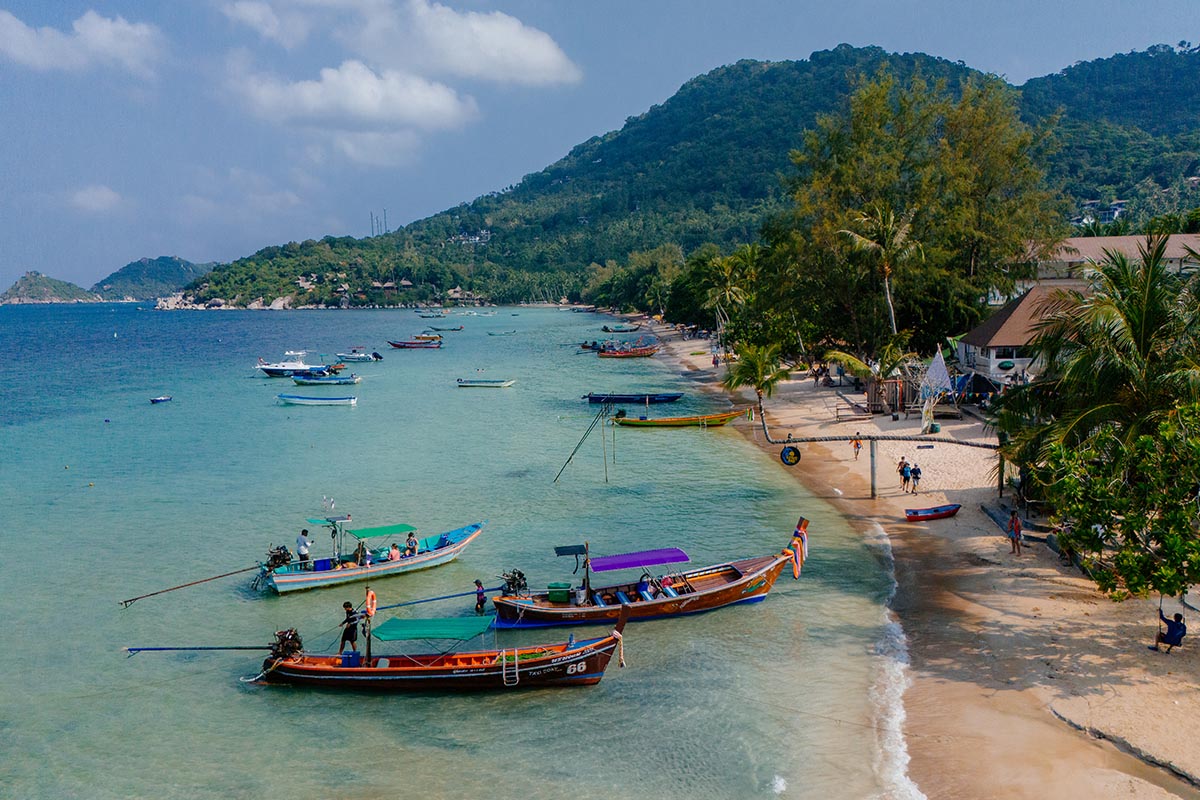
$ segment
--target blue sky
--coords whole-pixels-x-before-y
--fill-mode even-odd
[[[1017,84],[1083,60],[1197,38],[1192,0],[1150,2],[1010,0],[784,2],[691,0],[169,0],[0,2],[0,291],[29,269],[88,286],[126,263],[145,256],[176,255],[192,261],[228,261],[268,245],[332,235],[368,236],[371,216],[385,213],[390,229],[514,183],[561,157],[575,144],[612,129],[670,96],[689,78],[738,59],[795,60],[842,43],[930,53],[998,74]]]

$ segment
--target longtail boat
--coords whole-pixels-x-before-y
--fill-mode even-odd
[[[291,377],[296,385],[314,386],[319,385],[355,385],[361,383],[361,377],[353,373],[348,376],[331,375],[325,376],[317,375],[307,376],[303,376],[295,374]]]
[[[260,565],[255,585],[263,585],[281,594],[289,592],[379,578],[440,566],[454,560],[481,531],[488,522],[482,521],[440,534],[419,539],[416,554],[389,561],[388,541],[403,544],[408,533],[416,533],[417,529],[411,525],[399,524],[351,530],[345,526],[352,519],[348,516],[307,520],[311,524],[330,528],[335,551],[334,556],[303,561],[291,561],[291,555],[285,547],[274,548]],[[368,539],[385,540],[381,547],[368,547]]]
[[[592,392],[582,397],[592,403],[635,404],[662,403],[676,402],[683,396],[683,392],[673,393],[596,393]]]
[[[727,562],[702,568],[654,576],[649,571],[653,566],[687,562],[690,557],[677,547],[591,558],[586,543],[555,548],[557,556],[572,555],[583,558],[584,574],[581,586],[572,589],[570,582],[552,584],[546,592],[531,592],[526,588],[524,575],[518,571],[505,575],[506,585],[504,592],[492,600],[497,611],[496,627],[538,627],[610,623],[627,607],[630,620],[637,621],[694,614],[742,603],[758,602],[764,599],[785,567],[792,562],[795,577],[803,560],[800,549],[784,549],[782,553]],[[641,580],[599,587],[591,586],[591,572],[643,569]]]
[[[357,396],[329,397],[310,396],[287,394],[280,394],[276,397],[282,404],[291,405],[332,406],[357,406]]]
[[[437,349],[442,347],[442,341],[415,340],[393,341],[388,340],[388,344],[392,347],[398,349]]]
[[[602,326],[602,331],[609,333],[631,333],[640,330],[641,326],[640,324],[621,324],[607,325]]]
[[[508,388],[515,384],[515,379],[480,379],[476,378],[466,379],[459,378],[457,381],[458,388]]]
[[[723,426],[736,417],[744,415],[749,416],[752,412],[748,410],[735,410],[713,414],[659,418],[633,417],[617,415],[612,420],[614,424],[626,427],[708,427]]]
[[[906,522],[915,522],[953,517],[961,508],[961,504],[949,504],[940,506],[918,509],[905,509]]]
[[[461,331],[465,328],[462,324],[455,327],[441,327],[429,325],[431,330],[439,332],[456,331]]]
[[[606,349],[598,351],[597,355],[601,358],[636,358],[653,356],[661,348],[657,345],[649,345],[647,346],[634,347],[626,349]]]
[[[413,340],[420,341],[442,341],[442,335],[435,333],[428,333],[426,334],[417,334],[413,336]]]
[[[262,682],[379,691],[478,691],[594,685],[601,680],[615,652],[622,667],[622,635],[629,614],[618,616],[611,633],[604,637],[542,645],[429,653],[373,655],[370,637],[383,641],[442,640],[465,641],[482,634],[490,626],[492,616],[442,619],[390,619],[371,629],[369,616],[363,626],[367,628],[367,654],[353,653],[321,655],[304,652],[301,639],[294,629],[276,632],[276,640],[262,666]]]

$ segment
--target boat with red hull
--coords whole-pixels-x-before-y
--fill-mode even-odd
[[[615,652],[621,662],[622,631],[628,618],[628,613],[618,616],[611,634],[598,638],[552,644],[453,652],[373,656],[355,653],[319,655],[304,652],[295,630],[277,632],[271,655],[262,664],[262,681],[272,683],[377,691],[422,691],[455,692],[506,690],[522,688],[584,686],[600,682]],[[388,620],[373,632],[380,640],[458,638],[457,634],[445,637],[425,623],[481,623],[485,629],[491,617],[446,620]],[[417,628],[415,633],[405,632],[406,623]]]
[[[553,585],[547,592],[530,592],[524,588],[524,576],[518,573],[520,585],[515,587],[511,576],[505,593],[492,599],[497,611],[496,627],[538,627],[610,623],[628,608],[629,620],[638,621],[700,613],[735,604],[763,601],[785,567],[799,559],[790,549],[778,554],[738,560],[692,570],[653,576],[648,571],[651,566],[689,561],[682,549],[670,548],[591,559],[586,544],[555,548],[558,554],[582,557],[585,570],[582,587],[571,588],[569,583]],[[590,573],[617,569],[640,569],[644,571],[641,580],[600,587],[591,586]]]
[[[908,522],[915,522],[953,517],[961,508],[961,504],[948,504],[940,506],[918,509],[905,509],[905,517]]]

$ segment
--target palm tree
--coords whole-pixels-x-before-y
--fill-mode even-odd
[[[1200,276],[1187,280],[1168,270],[1164,255],[1168,237],[1151,235],[1139,249],[1139,257],[1133,260],[1121,253],[1106,250],[1104,259],[1085,272],[1092,291],[1057,292],[1045,304],[1031,346],[1043,371],[1033,383],[1006,391],[998,403],[996,427],[1011,438],[1004,455],[1018,463],[1040,464],[1051,446],[1058,444],[1073,445],[1086,441],[1102,428],[1114,429],[1122,446],[1129,446],[1139,435],[1152,434],[1179,406],[1200,401]]]
[[[713,259],[712,268],[711,285],[706,294],[705,307],[714,310],[719,341],[724,345],[724,331],[730,320],[731,312],[745,304],[747,295],[743,285],[742,275],[747,261],[740,250],[729,256]]]
[[[736,347],[737,359],[731,366],[722,384],[725,388],[734,391],[746,386],[752,386],[756,392],[759,418],[765,428],[765,421],[763,417],[763,398],[772,396],[774,390],[778,384],[790,377],[791,371],[780,363],[780,346],[776,344],[761,346],[743,344]]]
[[[898,334],[890,286],[890,279],[894,269],[915,256],[923,258],[922,245],[910,238],[912,221],[917,208],[911,208],[898,219],[893,211],[876,204],[855,218],[854,223],[859,230],[844,229],[838,232],[848,238],[855,250],[873,255],[879,261],[883,282],[892,335]]]
[[[872,361],[864,361],[853,355],[840,350],[828,350],[824,356],[825,360],[843,365],[851,374],[863,379],[876,378],[876,400],[883,405],[887,413],[891,413],[891,407],[887,402],[883,387],[885,381],[899,374],[904,363],[919,359],[917,354],[906,349],[911,332],[905,331],[894,335],[880,350],[876,359]]]

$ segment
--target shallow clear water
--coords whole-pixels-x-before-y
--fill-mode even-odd
[[[733,430],[597,430],[554,484],[553,480],[598,410],[579,399],[589,391],[683,390],[686,398],[649,415],[721,410],[658,359],[600,360],[566,344],[600,337],[601,316],[541,309],[500,309],[495,317],[455,316],[441,351],[395,351],[385,341],[418,333],[428,322],[410,311],[159,313],[124,304],[70,307],[0,307],[0,504],[8,514],[0,540],[0,617],[7,622],[0,657],[0,795],[27,798],[249,798],[283,790],[290,798],[655,796],[684,791],[693,798],[864,797],[897,791],[895,759],[879,757],[892,740],[876,733],[896,663],[883,606],[892,582],[885,561],[837,516]],[[534,586],[569,578],[574,560],[554,558],[553,546],[588,540],[595,554],[681,545],[697,564],[773,552],[786,544],[799,515],[809,517],[812,554],[800,581],[782,578],[766,602],[684,619],[636,624],[626,632],[627,670],[612,669],[598,687],[469,696],[378,696],[268,687],[238,681],[257,672],[260,652],[146,653],[127,659],[122,645],[265,645],[277,628],[298,627],[309,649],[335,648],[342,600],[362,602],[362,584],[279,597],[257,595],[242,574],[119,607],[125,598],[254,564],[271,543],[292,545],[305,517],[321,515],[324,495],[363,526],[409,521],[428,534],[487,518],[485,533],[453,565],[375,583],[381,604],[468,590],[476,577],[493,587],[501,570],[521,568]],[[383,353],[384,362],[351,365],[364,381],[324,393],[358,395],[359,407],[287,407],[273,398],[298,387],[256,375],[255,358],[277,359],[288,348],[331,353],[357,345]],[[471,614],[472,598],[399,609],[410,616]],[[457,389],[456,377],[516,378],[509,390]],[[563,631],[499,632],[502,643],[559,640]],[[318,537],[315,556],[329,551],[328,539]]]

